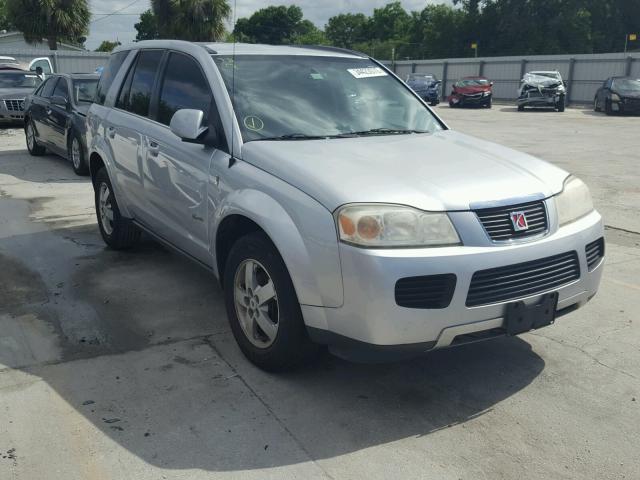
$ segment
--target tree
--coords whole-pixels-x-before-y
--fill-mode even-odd
[[[87,33],[91,16],[87,0],[6,0],[6,9],[8,19],[14,27],[22,32],[26,41],[30,43],[38,43],[47,39],[50,50],[57,50],[59,41],[64,40],[80,44]]]
[[[0,31],[2,30],[6,30],[8,31],[12,29],[12,26],[8,19],[7,12],[6,1],[4,0],[0,0]]]
[[[155,15],[151,9],[150,9],[141,14],[139,22],[134,25],[134,27],[137,31],[136,38],[137,41],[157,39],[159,36],[158,28]]]
[[[327,25],[325,27],[325,35],[332,45],[343,48],[352,49],[356,43],[362,42],[367,39],[366,30],[368,18],[363,14],[350,14],[342,14],[329,18]]]
[[[110,52],[117,47],[121,45],[121,42],[117,41],[112,41],[104,40],[95,51],[98,52]]]
[[[289,6],[272,6],[256,11],[251,17],[238,19],[233,33],[236,40],[254,43],[281,44],[287,44],[304,43],[301,41],[324,39],[317,28],[309,21],[303,19],[303,13],[300,7],[293,5]]]
[[[374,9],[373,16],[369,19],[367,30],[370,38],[382,41],[390,40],[394,39],[399,41],[404,36],[411,22],[411,17],[404,9],[400,1],[395,1],[384,6],[384,7]]]
[[[225,34],[225,20],[229,18],[231,10],[227,0],[151,0],[152,8],[156,23],[158,36],[162,38],[171,38],[192,41],[216,41],[223,38]]]

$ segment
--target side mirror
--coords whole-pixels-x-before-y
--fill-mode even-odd
[[[494,84],[494,83],[492,80],[490,83],[491,88],[493,86]]]
[[[54,105],[61,106],[66,108],[68,105],[68,100],[61,96],[52,96],[50,100],[51,104]]]
[[[186,142],[197,143],[201,143],[199,140],[208,129],[208,127],[202,125],[204,117],[204,112],[200,110],[190,109],[181,109],[174,114],[170,122],[170,131]]]

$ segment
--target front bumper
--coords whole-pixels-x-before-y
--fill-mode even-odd
[[[344,305],[338,309],[302,305],[304,318],[313,339],[336,347],[338,355],[351,356],[345,351],[352,347],[361,351],[367,350],[383,354],[397,351],[402,354],[414,354],[459,343],[458,339],[471,333],[499,331],[504,322],[504,312],[507,304],[518,299],[533,304],[544,292],[522,298],[511,298],[507,301],[474,307],[465,306],[472,276],[477,271],[536,260],[571,251],[577,252],[581,273],[577,280],[550,290],[559,292],[558,312],[584,305],[597,291],[601,279],[603,260],[589,270],[584,246],[604,236],[601,216],[595,211],[581,219],[561,228],[557,228],[545,237],[532,241],[507,245],[495,245],[488,238],[486,245],[465,241],[465,237],[474,238],[484,233],[473,212],[455,212],[450,214],[455,225],[476,223],[481,232],[461,233],[462,243],[478,245],[420,249],[363,249],[340,244],[344,291]],[[394,294],[396,283],[400,278],[451,273],[456,274],[457,280],[451,303],[446,308],[434,309],[405,308],[397,305]]]
[[[467,105],[483,105],[488,104],[491,100],[492,94],[485,95],[479,94],[475,94],[467,95],[459,94],[457,95],[452,95],[451,99],[453,103],[457,103],[462,106]]]
[[[561,99],[563,94],[561,93],[552,94],[540,93],[534,91],[530,91],[522,95],[517,98],[516,103],[519,106],[533,106],[552,107],[556,105]]]
[[[611,101],[611,107],[614,112],[626,113],[633,114],[640,114],[640,98],[622,98],[619,102]]]

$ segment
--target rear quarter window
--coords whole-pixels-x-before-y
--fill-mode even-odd
[[[109,62],[103,71],[96,90],[95,103],[102,105],[104,104],[108,91],[123,63],[130,51],[121,51],[111,55]]]

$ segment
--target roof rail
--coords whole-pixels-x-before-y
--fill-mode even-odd
[[[286,45],[290,47],[303,48],[310,49],[340,53],[346,53],[365,58],[369,58],[369,55],[356,51],[344,48],[336,47],[332,46],[316,45],[299,45]]]

